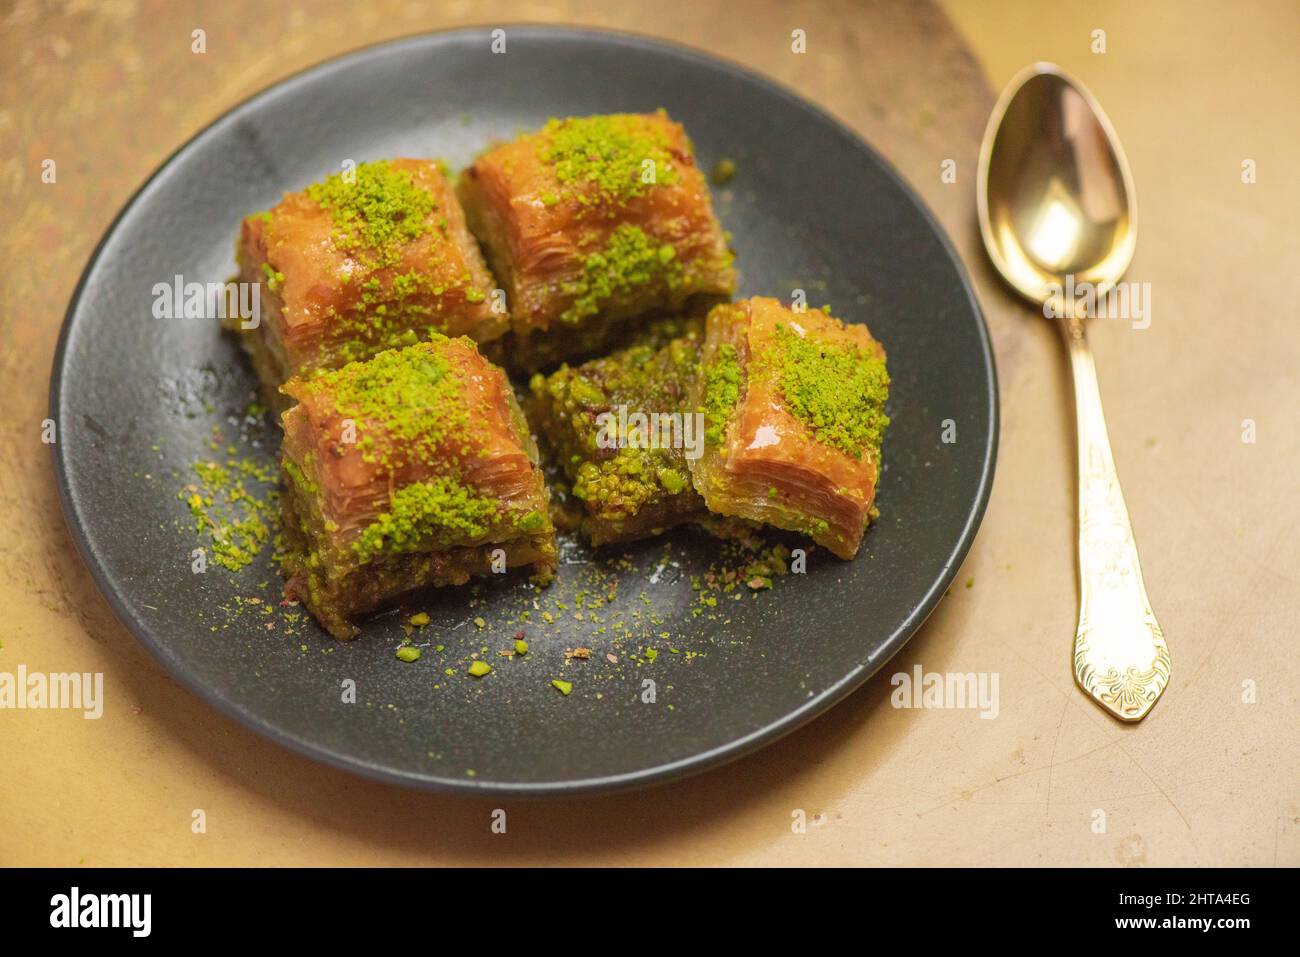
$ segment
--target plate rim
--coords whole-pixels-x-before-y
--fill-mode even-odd
[[[64,443],[51,443],[55,480],[65,525],[87,570],[120,623],[177,682],[210,706],[264,738],[316,762],[374,780],[450,795],[537,798],[624,793],[681,779],[715,769],[750,754],[808,724],[859,689],[914,637],[938,604],[970,550],[986,512],[995,474],[1000,438],[1000,401],[996,362],[987,323],[969,274],[947,233],[928,206],[888,160],[836,116],[772,78],[723,57],[672,40],[626,31],[557,24],[518,22],[419,32],[368,44],[322,60],[260,88],[204,125],[167,155],[131,195],[104,230],[79,277],[62,320],[54,354],[49,389],[49,417],[63,430],[62,396],[68,344],[89,278],[98,269],[105,247],[151,186],[197,143],[260,106],[265,99],[305,82],[316,82],[332,72],[409,47],[420,47],[500,29],[534,39],[562,39],[622,45],[683,58],[736,76],[812,114],[849,140],[867,161],[874,163],[919,212],[950,260],[976,319],[979,355],[987,375],[988,430],[975,499],[943,569],[926,594],[886,640],[876,656],[861,663],[795,709],[741,737],[705,751],[630,772],[542,782],[519,782],[465,779],[397,770],[309,740],[274,726],[191,675],[137,615],[109,577],[85,531],[71,490]]]

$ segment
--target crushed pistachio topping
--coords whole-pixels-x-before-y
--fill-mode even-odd
[[[565,366],[549,376],[537,374],[530,381],[534,409],[543,421],[543,428],[571,484],[571,496],[584,504],[586,513],[608,522],[619,522],[637,515],[648,504],[663,506],[670,497],[688,493],[675,507],[684,511],[702,506],[690,484],[684,434],[648,436],[644,431],[649,425],[620,420],[615,408],[643,414],[681,414],[684,427],[686,396],[698,368],[699,327],[673,319],[658,321],[646,330],[646,341],[575,368]],[[663,336],[686,332],[662,345]]]
[[[530,533],[542,530],[546,525],[546,517],[539,511],[530,511],[519,517],[515,525],[522,531]]]
[[[776,326],[773,349],[780,389],[792,414],[810,429],[819,442],[837,449],[857,460],[868,450],[878,449],[889,420],[884,411],[890,381],[884,359],[853,344],[840,344],[800,335],[784,324]]]
[[[553,679],[550,684],[564,696],[570,695],[573,687],[572,683],[561,679]]]
[[[427,481],[411,483],[393,492],[389,498],[389,509],[363,530],[352,546],[360,561],[367,562],[381,554],[395,554],[419,550],[432,543],[441,545],[460,544],[484,538],[502,507],[498,501],[482,496],[453,479],[443,476]]]
[[[475,660],[468,666],[468,674],[474,677],[483,677],[490,673],[493,669],[486,662],[479,660]]]
[[[709,443],[716,444],[723,440],[727,423],[740,398],[742,374],[738,353],[734,345],[724,342],[716,349],[712,360],[704,369],[704,385],[703,410],[706,426],[705,438]]]
[[[645,195],[654,185],[675,183],[678,175],[672,161],[668,140],[661,127],[634,113],[550,120],[542,131],[541,160],[554,166],[557,181],[566,186],[582,186],[571,194],[583,204],[598,203],[620,205],[635,197]]]
[[[582,278],[563,284],[562,291],[574,300],[560,316],[562,322],[576,323],[599,312],[608,301],[657,285],[674,290],[681,282],[682,267],[673,246],[657,242],[638,227],[625,223],[614,230],[604,248],[584,257]]]
[[[396,651],[395,655],[398,660],[407,663],[411,663],[419,659],[421,655],[420,649],[411,645],[402,645]]]
[[[284,274],[275,270],[269,262],[262,262],[262,271],[266,278],[268,290],[273,293],[278,292],[283,285],[285,278]]]
[[[275,483],[274,469],[259,464],[250,458],[228,460],[224,463],[213,461],[198,461],[192,466],[196,481],[185,486],[177,495],[188,508],[194,523],[193,528],[213,564],[235,573],[250,564],[271,539],[276,518],[276,496],[273,490],[257,494],[248,487],[252,483],[269,487]]]
[[[328,394],[340,418],[352,418],[357,424],[359,444],[367,461],[374,461],[378,453],[366,433],[367,423],[379,428],[406,457],[419,462],[433,459],[439,446],[454,437],[468,437],[473,425],[464,402],[462,381],[453,372],[442,347],[453,340],[435,333],[429,342],[403,349],[383,351],[366,362],[352,363],[340,369],[318,375],[302,384],[303,395]]]
[[[687,478],[680,469],[661,467],[654,472],[660,483],[669,494],[678,494],[685,489],[688,482]]]
[[[410,171],[395,167],[388,161],[361,163],[355,170],[355,181],[350,183],[343,173],[335,173],[322,182],[307,187],[307,196],[331,215],[334,226],[333,239],[336,249],[375,261],[367,264],[380,267],[393,265],[399,258],[402,247],[428,231],[427,218],[438,206],[431,194],[417,185]]]

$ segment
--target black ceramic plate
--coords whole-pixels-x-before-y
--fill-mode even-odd
[[[87,563],[121,620],[178,679],[215,706],[278,742],[338,766],[387,780],[450,790],[548,794],[626,789],[702,769],[757,748],[821,713],[857,687],[899,650],[938,602],[973,539],[990,491],[998,423],[995,375],[983,318],[951,247],[915,196],[874,152],[824,113],[756,75],[688,50],[626,35],[521,26],[507,30],[507,53],[493,54],[489,28],[425,36],[370,48],[295,76],[239,106],[183,146],[133,197],[95,252],[70,305],[55,362],[50,403],[58,428],[55,463],[67,520]],[[241,457],[273,463],[278,435],[270,422],[243,420],[256,380],[234,344],[209,320],[157,319],[152,310],[156,282],[223,280],[233,273],[233,243],[241,217],[354,161],[401,155],[441,157],[460,167],[490,140],[538,126],[551,116],[662,108],[686,125],[704,169],[727,156],[738,164],[732,183],[715,191],[719,215],[733,235],[744,295],[790,296],[797,287],[851,321],[865,321],[888,349],[893,388],[878,503],[882,513],[852,563],[814,552],[805,574],[778,578],[772,591],[720,593],[716,607],[700,603],[690,581],[720,559],[716,541],[684,531],[619,552],[612,564],[567,544],[558,585],[537,595],[515,581],[430,593],[408,607],[430,613],[420,660],[404,664],[393,655],[403,636],[399,614],[376,618],[353,643],[335,642],[310,623],[287,620],[268,553],[238,573],[190,568],[195,539],[180,492],[195,461],[210,457],[213,426]],[[600,592],[610,580],[619,586],[613,601],[576,619],[578,589]],[[484,647],[495,670],[483,680],[465,675],[467,656]],[[523,629],[533,648],[522,660],[496,656]],[[592,647],[591,660],[565,660],[565,648]],[[552,677],[573,682],[568,698],[550,686]],[[941,441],[946,419],[954,422],[957,442]],[[356,704],[343,701],[347,681],[356,682]]]

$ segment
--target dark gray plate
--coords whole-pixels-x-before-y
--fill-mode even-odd
[[[944,236],[914,195],[873,151],[830,117],[763,78],[689,50],[620,34],[517,26],[507,29],[507,54],[492,54],[488,28],[417,37],[361,51],[293,77],[237,107],[183,146],[132,198],[96,250],[70,305],[55,361],[50,405],[59,430],[54,458],[67,521],[88,565],[121,620],[178,679],[215,706],[276,741],[331,764],[387,780],[448,790],[548,794],[627,789],[696,771],[753,750],[817,716],[857,687],[899,650],[939,601],[976,533],[992,482],[998,422],[996,383],[988,336],[970,286]],[[255,380],[237,350],[211,320],[155,320],[151,309],[155,282],[223,280],[233,272],[232,243],[241,217],[353,160],[403,155],[443,157],[461,166],[491,139],[538,126],[550,116],[663,108],[685,124],[705,169],[724,156],[736,159],[739,173],[717,197],[719,215],[734,237],[744,296],[806,290],[813,308],[827,301],[846,319],[866,322],[888,349],[893,388],[877,522],[852,563],[814,553],[806,575],[781,577],[773,590],[701,607],[689,581],[719,558],[718,543],[686,531],[630,549],[613,568],[569,544],[558,584],[538,597],[516,581],[434,593],[410,604],[432,615],[421,660],[406,665],[393,657],[403,633],[396,613],[372,621],[354,643],[335,643],[309,622],[292,625],[277,606],[278,580],[267,554],[241,572],[191,573],[190,552],[197,544],[177,495],[195,461],[208,456],[213,425],[243,454],[273,462],[278,435],[269,422],[242,422]],[[573,593],[594,579],[617,579],[618,596],[593,618],[574,619]],[[486,646],[495,672],[480,681],[463,674],[468,654]],[[533,649],[520,661],[495,657],[522,627]],[[591,645],[591,661],[565,661],[563,650]],[[552,677],[574,682],[569,698],[550,688]],[[940,441],[945,419],[954,420],[958,442]],[[521,626],[520,610],[535,597],[541,607]],[[346,680],[357,683],[357,703],[342,701]],[[268,615],[248,596],[271,600]]]

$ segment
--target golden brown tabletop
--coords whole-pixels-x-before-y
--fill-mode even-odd
[[[855,864],[1300,865],[1300,659],[1293,647],[1300,616],[1300,432],[1297,422],[1300,179],[1299,7],[1284,0],[1239,8],[1212,3],[850,2],[732,4],[667,0],[604,13],[579,2],[210,4],[51,4],[19,0],[0,11],[0,251],[7,265],[0,287],[0,670],[104,672],[106,709],[96,722],[71,711],[0,711],[0,864]],[[981,531],[950,595],[894,662],[831,713],[754,756],[671,786],[613,798],[521,803],[443,797],[366,781],[293,755],[219,714],[175,683],[112,617],[66,532],[41,431],[50,365],[63,312],[94,245],[132,191],[187,137],[249,94],[313,63],[368,43],[445,26],[560,21],[628,29],[684,42],[767,73],[842,118],[895,164],[941,219],[972,273],[994,338],[1002,396],[1002,436],[995,490]],[[1134,166],[1143,226],[1129,280],[1151,284],[1151,326],[1099,321],[1091,329],[1111,434],[1152,597],[1176,662],[1170,688],[1144,723],[1120,726],[1074,687],[1068,655],[1075,625],[1073,422],[1067,370],[1054,331],[1000,286],[979,248],[973,194],[978,143],[997,88],[1034,59],[1054,60],[1080,77],[1106,106]],[[890,675],[926,670],[998,674],[1000,713],[892,708]],[[809,52],[792,56],[789,35],[805,29]],[[490,830],[494,807],[509,811],[505,835]],[[192,53],[192,30],[205,30],[207,53]],[[201,808],[207,832],[190,827]]]

